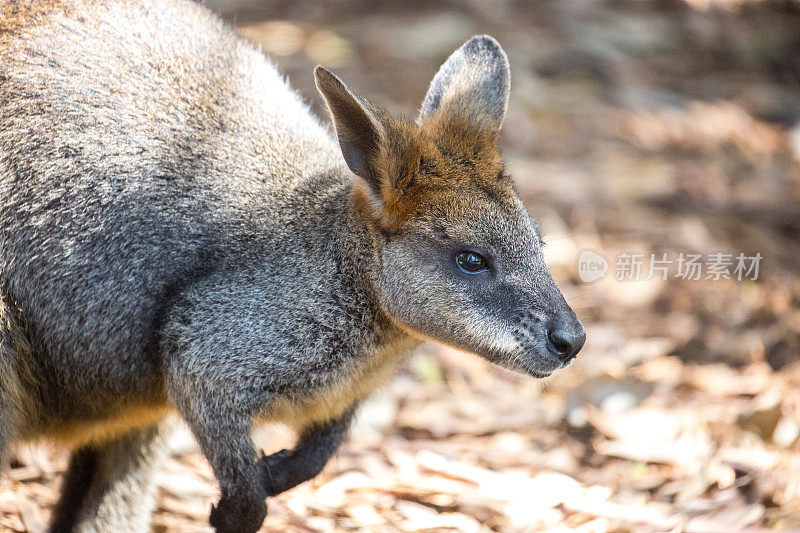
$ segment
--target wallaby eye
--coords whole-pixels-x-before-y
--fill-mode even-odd
[[[483,256],[474,252],[465,251],[459,253],[456,257],[456,262],[459,268],[463,271],[470,274],[474,274],[488,270],[487,261]]]

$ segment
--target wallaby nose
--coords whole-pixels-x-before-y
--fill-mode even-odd
[[[556,326],[550,329],[547,334],[547,348],[562,361],[567,362],[574,358],[583,346],[586,338],[585,331],[581,323],[577,321],[575,326],[567,328],[560,326]]]

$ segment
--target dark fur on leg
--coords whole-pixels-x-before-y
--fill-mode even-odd
[[[191,412],[202,411],[209,420],[216,420],[216,424],[209,426],[198,420],[194,421],[193,429],[220,483],[221,497],[218,503],[212,506],[209,521],[218,533],[251,533],[259,530],[267,514],[266,498],[283,492],[317,475],[338,447],[347,431],[353,410],[330,422],[313,426],[302,433],[297,446],[292,450],[284,450],[257,460],[246,416],[241,414],[210,412],[213,408],[187,410],[189,419]],[[226,426],[219,425],[226,420]]]
[[[95,533],[121,531],[148,531],[153,504],[151,494],[153,486],[152,472],[163,455],[162,433],[169,424],[162,423],[133,431],[109,442],[79,449],[73,454],[63,486],[61,499],[57,505],[50,532],[72,532]]]
[[[98,451],[88,447],[84,447],[72,452],[68,468],[61,486],[61,496],[53,512],[49,533],[69,533],[75,529],[78,517],[77,512],[81,507],[90,487],[97,466],[98,456]]]
[[[180,390],[174,390],[182,415],[191,428],[219,483],[221,499],[211,507],[209,523],[219,533],[254,533],[260,528],[267,514],[266,493],[259,480],[257,468],[257,456],[250,432],[250,416],[246,413],[226,411],[214,397],[207,398],[201,403],[178,397]]]
[[[323,424],[315,425],[303,432],[297,446],[292,450],[283,450],[270,455],[263,455],[259,461],[264,486],[268,496],[275,496],[317,476],[340,445],[346,433],[353,415],[353,408],[341,417]]]

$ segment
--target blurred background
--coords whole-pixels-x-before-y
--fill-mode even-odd
[[[357,91],[392,111],[413,117],[434,73],[447,56],[472,34],[488,33],[500,40],[512,63],[511,103],[500,141],[506,162],[523,199],[545,233],[547,261],[565,295],[587,327],[587,342],[574,365],[548,380],[536,381],[495,369],[476,357],[425,344],[392,383],[374,395],[362,409],[350,439],[319,478],[272,500],[264,531],[321,532],[362,531],[583,531],[723,531],[800,528],[800,206],[800,2],[788,0],[521,0],[377,1],[204,0],[207,5],[268,53],[326,123],[311,73],[317,63],[330,67]],[[207,531],[208,510],[217,496],[211,471],[184,430],[172,439],[173,456],[160,474],[154,531]],[[0,498],[0,530],[42,531],[66,461],[64,453],[35,446],[21,449]],[[271,427],[261,432],[265,449],[279,449],[291,435]],[[701,270],[687,270],[690,256]]]

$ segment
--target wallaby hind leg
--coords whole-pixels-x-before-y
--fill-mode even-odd
[[[81,448],[73,453],[62,487],[62,494],[54,512],[50,532],[55,533],[79,532],[83,533],[128,532],[148,532],[154,502],[152,496],[153,484],[152,473],[164,454],[162,438],[167,422],[159,424],[136,430],[109,442]]]
[[[98,450],[87,446],[76,450],[71,455],[69,465],[61,486],[61,494],[51,520],[50,532],[69,532],[73,531],[80,517],[79,512],[87,495],[97,467],[97,462],[99,454]]]
[[[22,383],[22,375],[27,376],[25,358],[30,356],[30,349],[21,332],[4,295],[0,291],[0,480],[8,459],[8,450],[10,445],[14,440],[24,417],[33,417],[35,409],[33,404]]]

